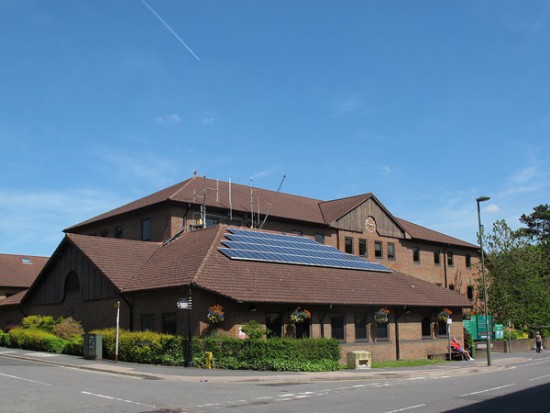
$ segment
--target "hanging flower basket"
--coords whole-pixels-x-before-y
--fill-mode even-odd
[[[379,310],[375,312],[374,317],[375,322],[379,324],[383,324],[388,322],[388,315],[391,311],[386,308],[380,308]]]
[[[438,320],[445,323],[447,322],[449,318],[452,313],[452,311],[447,308],[444,308],[438,315]]]
[[[311,313],[307,310],[300,307],[297,307],[290,315],[289,321],[293,324],[296,324],[304,322],[306,320],[311,318]]]
[[[224,316],[223,307],[220,305],[214,305],[208,308],[207,318],[211,323],[215,324],[220,323],[224,321]]]

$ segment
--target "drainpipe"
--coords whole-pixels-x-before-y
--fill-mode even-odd
[[[121,299],[128,305],[129,309],[129,330],[132,331],[134,330],[133,325],[133,311],[134,309],[132,305],[131,304],[121,292],[119,295],[120,299]]]

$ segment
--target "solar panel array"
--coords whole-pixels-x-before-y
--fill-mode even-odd
[[[297,236],[231,228],[225,236],[228,239],[221,242],[226,246],[218,248],[222,253],[231,259],[317,266],[383,272],[392,272],[388,268],[380,264],[370,262],[361,257],[345,253],[333,247],[321,244],[309,238]]]

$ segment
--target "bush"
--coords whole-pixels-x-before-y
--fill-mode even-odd
[[[61,353],[78,356],[82,356],[83,354],[83,338],[82,336],[78,336],[74,335],[70,340],[66,341],[65,345]]]
[[[66,341],[61,338],[56,336],[53,334],[43,330],[17,327],[13,329],[9,332],[12,347],[16,347],[31,350],[43,351],[57,353],[62,353]]]
[[[265,337],[269,332],[269,330],[265,328],[260,324],[253,320],[246,322],[242,327],[242,331],[247,335],[249,339],[260,339]]]
[[[9,347],[11,346],[11,342],[10,335],[7,333],[1,332],[0,330],[0,346],[5,347]]]
[[[22,327],[28,329],[34,329],[41,330],[49,332],[53,332],[53,326],[57,323],[52,316],[46,316],[35,315],[31,316],[28,316],[22,319]]]
[[[81,337],[84,333],[81,323],[75,320],[71,317],[64,319],[60,319],[52,328],[53,333],[58,336],[66,340],[70,340],[76,336]]]

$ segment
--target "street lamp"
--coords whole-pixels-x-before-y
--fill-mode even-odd
[[[483,228],[481,224],[480,211],[480,203],[487,201],[491,198],[487,196],[482,196],[476,199],[477,205],[478,222],[479,230],[479,237],[481,257],[482,273],[483,292],[484,304],[484,309],[486,333],[487,357],[487,365],[491,367],[491,340],[489,328],[489,318],[487,302],[487,287],[485,269],[484,259],[483,244]]]

